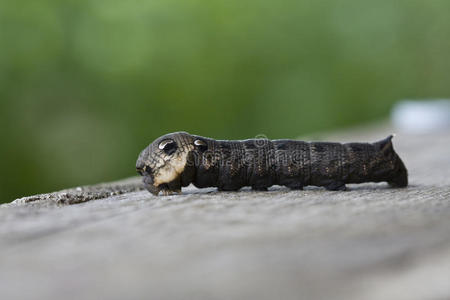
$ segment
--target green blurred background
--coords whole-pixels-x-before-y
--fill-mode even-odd
[[[450,1],[428,0],[269,1],[236,0],[214,1],[166,0],[141,1],[87,0],[0,1],[0,81],[1,157],[0,202],[7,202],[17,197],[74,186],[118,179],[135,174],[135,161],[139,152],[156,137],[172,131],[183,130],[216,138],[248,138],[262,133],[271,138],[292,138],[302,134],[358,124],[386,118],[394,102],[404,98],[448,97],[450,93]]]

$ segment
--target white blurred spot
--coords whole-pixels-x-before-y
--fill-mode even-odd
[[[440,100],[414,101],[406,100],[400,102],[394,106],[391,115],[392,123],[397,130],[405,132],[418,134],[429,133],[437,131],[448,130],[450,129],[450,100],[446,99],[438,99]]]

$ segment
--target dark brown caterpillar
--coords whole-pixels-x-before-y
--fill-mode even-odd
[[[387,181],[391,187],[406,187],[408,183],[407,169],[393,148],[391,136],[374,143],[349,143],[309,142],[290,140],[251,139],[239,141],[217,140],[194,135],[184,132],[176,132],[158,138],[140,153],[136,166],[137,171],[144,177],[143,181],[148,191],[157,196],[161,190],[166,195],[181,191],[181,187],[187,186],[192,182],[197,188],[214,187],[224,191],[235,191],[245,186],[250,186],[256,190],[264,190],[273,185],[283,185],[293,189],[301,189],[307,185],[322,186],[329,190],[346,190],[346,183],[380,182]]]

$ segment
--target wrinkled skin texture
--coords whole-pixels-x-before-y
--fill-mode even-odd
[[[273,185],[283,185],[293,189],[302,189],[307,185],[322,186],[329,190],[346,190],[346,183],[380,182],[387,181],[391,187],[406,187],[408,183],[408,174],[403,162],[393,149],[392,136],[374,143],[349,143],[307,142],[291,140],[281,140],[253,139],[238,141],[215,140],[182,132],[176,132],[158,138],[140,153],[135,167],[143,177],[143,181],[148,191],[155,195],[159,194],[168,195],[181,192],[181,188],[193,183],[197,188],[214,187],[224,191],[235,191],[245,186],[250,186],[255,190],[264,190]]]

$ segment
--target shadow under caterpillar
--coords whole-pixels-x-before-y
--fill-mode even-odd
[[[255,190],[264,190],[273,185],[280,185],[295,189],[302,189],[307,185],[322,186],[329,190],[346,190],[346,183],[380,182],[386,181],[391,187],[406,187],[408,183],[407,169],[393,148],[392,135],[375,143],[349,143],[309,142],[290,140],[251,139],[238,141],[226,140],[216,140],[183,132],[174,132],[158,138],[140,153],[136,165],[137,172],[142,175],[145,188],[154,195],[158,195],[160,191],[165,195],[181,192],[181,188],[192,184],[198,188],[215,187],[222,191],[236,191],[245,186],[250,186]]]

